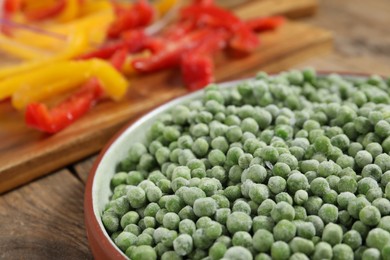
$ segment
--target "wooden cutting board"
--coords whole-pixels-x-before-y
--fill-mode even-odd
[[[25,126],[22,113],[13,110],[8,102],[0,102],[0,193],[4,192],[72,163],[100,150],[114,134],[127,123],[155,107],[169,100],[187,93],[180,80],[180,71],[165,71],[158,73],[142,76],[132,79],[132,86],[127,96],[123,101],[116,103],[109,101],[102,102],[85,116],[68,128],[55,135],[48,135],[29,129]],[[262,44],[252,55],[242,58],[218,57],[216,69],[216,81],[218,82],[245,77],[261,70],[272,72],[288,69],[291,65],[306,58],[321,54],[330,50],[332,45],[332,34],[325,30],[297,22],[290,21],[276,31],[264,33],[260,36]],[[294,16],[294,10],[298,10],[295,15],[301,14],[304,9],[307,14],[315,10],[316,5],[314,0],[264,0],[260,1],[252,1],[251,8],[246,5],[239,6],[236,11],[241,17],[252,17],[254,7],[263,15],[269,15],[285,13]],[[289,2],[291,7],[279,9],[282,6],[287,6]],[[280,3],[282,5],[274,5],[270,2]],[[299,3],[298,8],[291,3]],[[306,5],[306,9],[301,7]]]

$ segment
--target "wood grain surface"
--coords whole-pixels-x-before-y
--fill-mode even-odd
[[[0,259],[35,259],[39,260],[50,259],[91,259],[83,223],[83,184],[67,170],[63,170],[57,173],[0,197],[0,225],[1,229],[0,238]]]
[[[0,103],[0,140],[4,140],[0,144],[0,193],[18,186],[82,158],[99,150],[115,132],[129,120],[169,100],[187,93],[181,82],[178,71],[165,71],[160,73],[136,77],[133,82],[127,98],[120,102],[116,103],[110,101],[102,102],[88,114],[79,120],[70,127],[55,135],[47,135],[27,128],[24,124],[22,114],[13,110],[7,102]],[[316,27],[296,22],[288,22],[279,29],[259,35],[263,44],[252,54],[242,58],[234,58],[221,55],[217,57],[216,76],[217,82],[225,81],[253,73],[254,70],[264,69],[268,66],[272,66],[280,70],[287,69],[291,63],[296,63],[309,56],[321,54],[331,49],[332,37],[330,32]],[[282,12],[274,5],[257,4],[256,7],[265,15],[269,15]],[[315,1],[299,0],[300,9],[304,2],[310,7],[314,6]],[[244,17],[248,11],[244,5],[236,10]],[[292,1],[289,8],[285,7],[284,11],[292,9]],[[258,1],[267,4],[270,0]]]
[[[0,259],[88,259],[92,258],[87,246],[83,222],[83,196],[82,192],[83,182],[87,177],[96,155],[70,165],[65,169],[43,178],[37,180],[23,187],[2,195],[0,199]],[[365,72],[390,75],[390,21],[390,6],[388,0],[342,0],[322,0],[317,13],[315,17],[305,19],[305,22],[326,28],[334,32],[335,40],[334,52],[328,55],[317,56],[290,67],[299,68],[310,66],[324,70]],[[276,72],[278,67],[265,66],[265,71]],[[67,219],[59,218],[58,211],[65,215]],[[77,238],[73,237],[77,233]]]

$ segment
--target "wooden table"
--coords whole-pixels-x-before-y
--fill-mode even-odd
[[[92,259],[85,233],[83,219],[83,199],[84,185],[91,167],[96,156],[92,156],[58,171],[46,177],[37,180],[16,190],[6,193],[0,197],[0,259]],[[309,66],[323,70],[330,70],[374,73],[384,75],[390,75],[390,29],[388,25],[390,21],[390,6],[387,0],[347,0],[343,1],[333,0],[321,0],[318,14],[314,17],[304,19],[305,22],[327,28],[335,33],[335,49],[332,54],[313,58],[293,67],[300,68]],[[270,67],[268,72],[277,72]]]

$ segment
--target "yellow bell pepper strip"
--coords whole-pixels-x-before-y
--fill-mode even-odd
[[[82,2],[81,4],[80,0],[66,0],[65,3],[65,7],[64,7],[56,18],[59,22],[66,22],[70,21],[74,19],[79,15],[81,7]]]
[[[25,120],[28,126],[29,126],[48,133],[56,133],[70,125],[76,120],[89,111],[92,106],[99,101],[104,94],[99,81],[95,78],[92,78],[75,93],[70,97],[55,107],[49,110],[45,104],[37,103],[32,103],[27,107],[25,115]]]
[[[162,16],[166,14],[172,7],[178,3],[178,0],[160,0],[153,4],[156,9],[157,10],[159,15]]]
[[[119,100],[126,94],[129,83],[122,75],[122,74],[115,69],[112,65],[105,61],[97,59],[93,59],[89,61],[93,62],[91,74],[96,77],[98,77],[101,82],[104,89],[108,96],[115,100]]]
[[[84,77],[85,80],[93,76],[97,77],[101,82],[104,89],[108,96],[115,100],[121,99],[125,94],[127,90],[128,84],[127,80],[111,65],[106,61],[95,59],[84,61],[66,61],[58,62],[27,72],[22,75],[19,75],[0,81],[0,100],[9,97],[18,91],[23,88],[29,88],[32,90],[36,89],[36,97],[48,97],[47,93],[51,91],[54,96],[58,92],[68,90],[74,87],[72,84],[65,84],[60,86],[60,89],[53,89],[52,84],[71,77]],[[21,108],[25,104],[22,102],[18,103],[15,108]],[[16,94],[20,95],[21,93]]]
[[[6,91],[3,90],[1,80],[15,75],[19,76],[23,73],[27,73],[30,71],[40,67],[50,65],[55,62],[68,59],[76,56],[82,53],[87,49],[89,45],[88,40],[84,32],[80,31],[76,31],[70,38],[69,44],[66,49],[62,52],[52,57],[47,58],[36,61],[27,62],[19,65],[11,66],[1,69],[0,70],[0,99],[6,96],[11,95],[13,91],[10,90]]]
[[[33,88],[27,85],[18,89],[17,91],[13,93],[11,101],[13,106],[17,109],[23,109],[29,104],[35,102],[39,102],[50,98],[54,96],[59,96],[67,92],[72,89],[79,87],[86,79],[86,75],[82,73],[75,73],[70,77],[66,79],[60,79],[56,82],[39,85]]]
[[[0,34],[0,49],[18,58],[28,60],[39,59],[50,56],[50,52],[38,49],[22,43],[20,43],[2,34]]]

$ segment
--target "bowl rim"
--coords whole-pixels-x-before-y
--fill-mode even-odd
[[[183,102],[183,100],[190,99],[200,94],[199,93],[204,91],[204,89],[200,89],[200,90],[182,95],[158,106],[135,120],[128,123],[112,136],[100,152],[93,165],[89,173],[85,187],[84,198],[84,222],[89,246],[91,249],[93,243],[97,242],[99,247],[101,248],[100,252],[105,252],[110,256],[116,259],[126,259],[123,253],[113,245],[106,233],[100,227],[100,225],[94,213],[93,193],[92,190],[96,173],[99,166],[104,156],[111,147],[128,129],[138,127],[136,126],[147,120],[154,115],[177,103]],[[344,77],[363,78],[367,78],[374,74],[369,73],[325,70],[316,70],[317,75],[326,76],[333,74],[337,74]],[[255,77],[249,77],[247,78],[243,78],[236,80],[217,83],[220,86],[225,87],[242,82],[255,79]],[[281,73],[272,73],[271,76],[275,76]],[[91,228],[94,234],[90,234],[89,230]],[[99,237],[94,241],[95,236]],[[93,249],[91,254],[94,254]],[[95,254],[94,257],[98,257]]]

